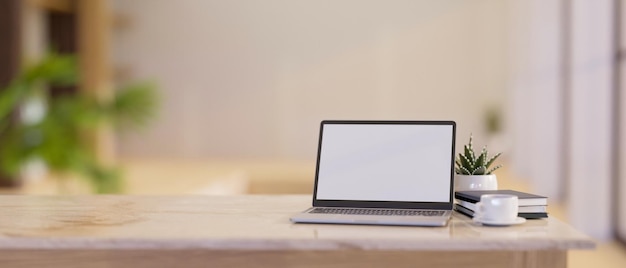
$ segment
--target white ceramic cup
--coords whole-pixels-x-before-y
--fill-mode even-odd
[[[514,195],[500,194],[489,194],[485,195],[482,195],[480,201],[476,205],[476,209],[474,217],[476,220],[483,221],[487,221],[495,223],[506,223],[515,221],[518,216],[518,197]]]

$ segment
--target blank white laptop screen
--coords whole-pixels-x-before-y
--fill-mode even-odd
[[[450,181],[452,162],[453,130],[451,125],[367,124],[326,124],[323,130],[317,182],[317,199],[327,200],[427,202],[450,202]]]

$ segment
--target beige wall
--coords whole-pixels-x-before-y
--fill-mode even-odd
[[[116,0],[113,5],[116,13],[128,19],[126,26],[115,30],[113,48],[116,66],[124,71],[125,79],[153,78],[161,87],[163,103],[159,120],[144,132],[121,134],[120,153],[127,156],[211,157],[257,157],[314,159],[319,121],[323,119],[453,119],[459,123],[458,137],[464,143],[470,131],[480,138],[479,144],[484,144],[483,116],[486,106],[505,100],[507,40],[507,1],[496,0],[456,1],[284,1],[278,0],[256,1],[222,1]]]

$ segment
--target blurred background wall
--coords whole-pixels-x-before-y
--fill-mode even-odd
[[[119,154],[137,156],[284,158],[314,159],[319,125],[321,119],[453,119],[459,123],[459,140],[465,143],[471,131],[480,145],[486,143],[485,119],[487,110],[497,108],[504,112],[502,102],[506,97],[508,10],[506,1],[491,0],[471,1],[289,1],[281,0],[259,1],[198,1],[190,0],[179,2],[157,0],[153,1],[113,1],[114,12],[128,19],[127,24],[115,32],[113,47],[115,63],[127,78],[154,77],[162,89],[163,103],[160,120],[148,131],[139,135],[122,135],[119,144]]]
[[[121,156],[241,159],[295,159],[314,161],[319,121],[325,119],[452,119],[459,123],[457,144],[463,145],[471,132],[479,145],[488,144],[492,152],[503,151],[512,169],[531,184],[534,192],[570,202],[569,212],[576,225],[599,237],[611,237],[616,196],[609,194],[617,182],[614,128],[616,115],[613,109],[616,86],[613,79],[614,61],[615,1],[505,1],[491,0],[469,1],[283,1],[134,1],[112,1],[113,11],[126,22],[115,29],[112,49],[120,80],[154,77],[161,88],[164,101],[160,119],[150,130],[139,134],[121,134],[118,145]],[[497,133],[488,132],[487,123],[489,112],[496,115],[501,126]]]
[[[121,162],[135,164],[137,159],[162,159],[145,166],[136,190],[163,183],[168,191],[177,184],[197,185],[175,179],[180,172],[209,166],[236,171],[222,178],[232,181],[246,181],[251,170],[265,180],[282,176],[287,179],[273,184],[285,184],[298,180],[311,182],[320,119],[451,119],[458,122],[457,145],[463,145],[472,132],[478,146],[488,145],[491,152],[504,152],[503,162],[510,171],[530,185],[533,192],[549,196],[551,201],[565,202],[572,225],[598,238],[626,237],[626,180],[625,176],[626,126],[626,96],[623,92],[624,64],[625,8],[622,0],[442,0],[342,1],[162,0],[6,0],[5,6],[21,12],[4,11],[2,19],[18,23],[14,26],[0,25],[0,31],[14,37],[0,56],[7,58],[5,77],[18,70],[15,47],[26,61],[40,57],[49,47],[51,39],[64,37],[48,33],[68,22],[76,27],[79,45],[70,49],[79,52],[83,71],[95,74],[92,86],[105,94],[115,84],[151,78],[158,85],[162,102],[159,116],[149,128],[139,132],[107,131],[99,139],[106,155],[116,156]],[[195,176],[198,185],[205,183],[209,171]],[[282,165],[266,165],[268,159]],[[294,166],[305,172],[292,173]],[[166,165],[170,173],[159,170]]]

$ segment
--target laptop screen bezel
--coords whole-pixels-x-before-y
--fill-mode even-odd
[[[456,135],[456,123],[453,121],[375,121],[353,120],[323,120],[320,124],[318,147],[313,196],[313,207],[346,207],[369,208],[389,208],[412,209],[452,210],[453,206],[454,172],[455,143]],[[351,200],[339,200],[317,199],[317,191],[319,175],[320,162],[322,151],[322,144],[323,140],[324,126],[331,124],[343,124],[347,125],[351,124],[370,125],[374,124],[385,125],[447,125],[452,127],[451,156],[449,198],[448,202],[411,202],[389,201],[373,201]]]

